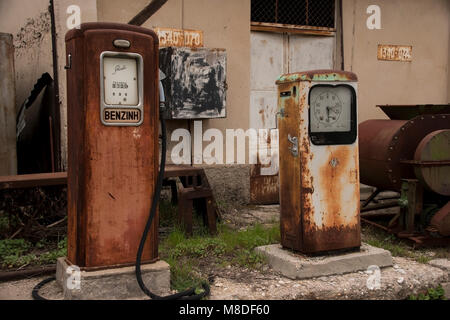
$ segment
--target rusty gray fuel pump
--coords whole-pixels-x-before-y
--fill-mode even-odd
[[[279,169],[281,218],[281,246],[305,253],[314,253],[335,250],[357,248],[361,245],[359,208],[360,203],[357,119],[357,77],[354,73],[332,70],[317,70],[283,75],[277,80],[278,90],[278,118],[280,158]]]

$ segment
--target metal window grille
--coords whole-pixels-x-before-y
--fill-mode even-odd
[[[289,24],[290,25],[335,28],[335,0],[251,0],[251,21],[261,23]]]

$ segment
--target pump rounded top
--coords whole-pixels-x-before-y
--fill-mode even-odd
[[[305,71],[293,73],[285,74],[282,75],[277,79],[276,84],[280,84],[285,83],[303,81],[326,82],[334,81],[341,82],[356,82],[358,81],[357,77],[354,73],[340,70],[313,70],[309,71]]]

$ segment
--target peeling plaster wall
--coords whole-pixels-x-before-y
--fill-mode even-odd
[[[13,40],[15,52],[15,71],[16,93],[15,98],[17,111],[26,98],[29,96],[34,84],[41,75],[46,72],[53,76],[52,63],[51,32],[50,31],[50,15],[48,12],[48,0],[2,0],[0,3],[0,32],[5,32],[13,34]]]

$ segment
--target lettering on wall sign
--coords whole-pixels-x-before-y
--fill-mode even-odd
[[[75,5],[71,5],[67,7],[66,12],[66,13],[70,15],[67,19],[66,21],[66,25],[69,30],[73,29],[75,28],[80,29],[81,21],[81,10],[79,6]]]
[[[371,15],[367,18],[366,25],[369,30],[381,29],[381,10],[379,6],[377,5],[371,5],[367,7],[366,13]]]
[[[382,44],[378,45],[378,51],[377,56],[378,60],[396,61],[405,62],[411,62],[412,60],[412,46],[394,45],[380,45]]]
[[[187,30],[168,28],[161,28],[157,27],[159,28],[154,28],[154,30],[158,36],[159,42],[160,47],[170,47],[168,46],[177,47],[203,47],[203,31],[195,30]]]

